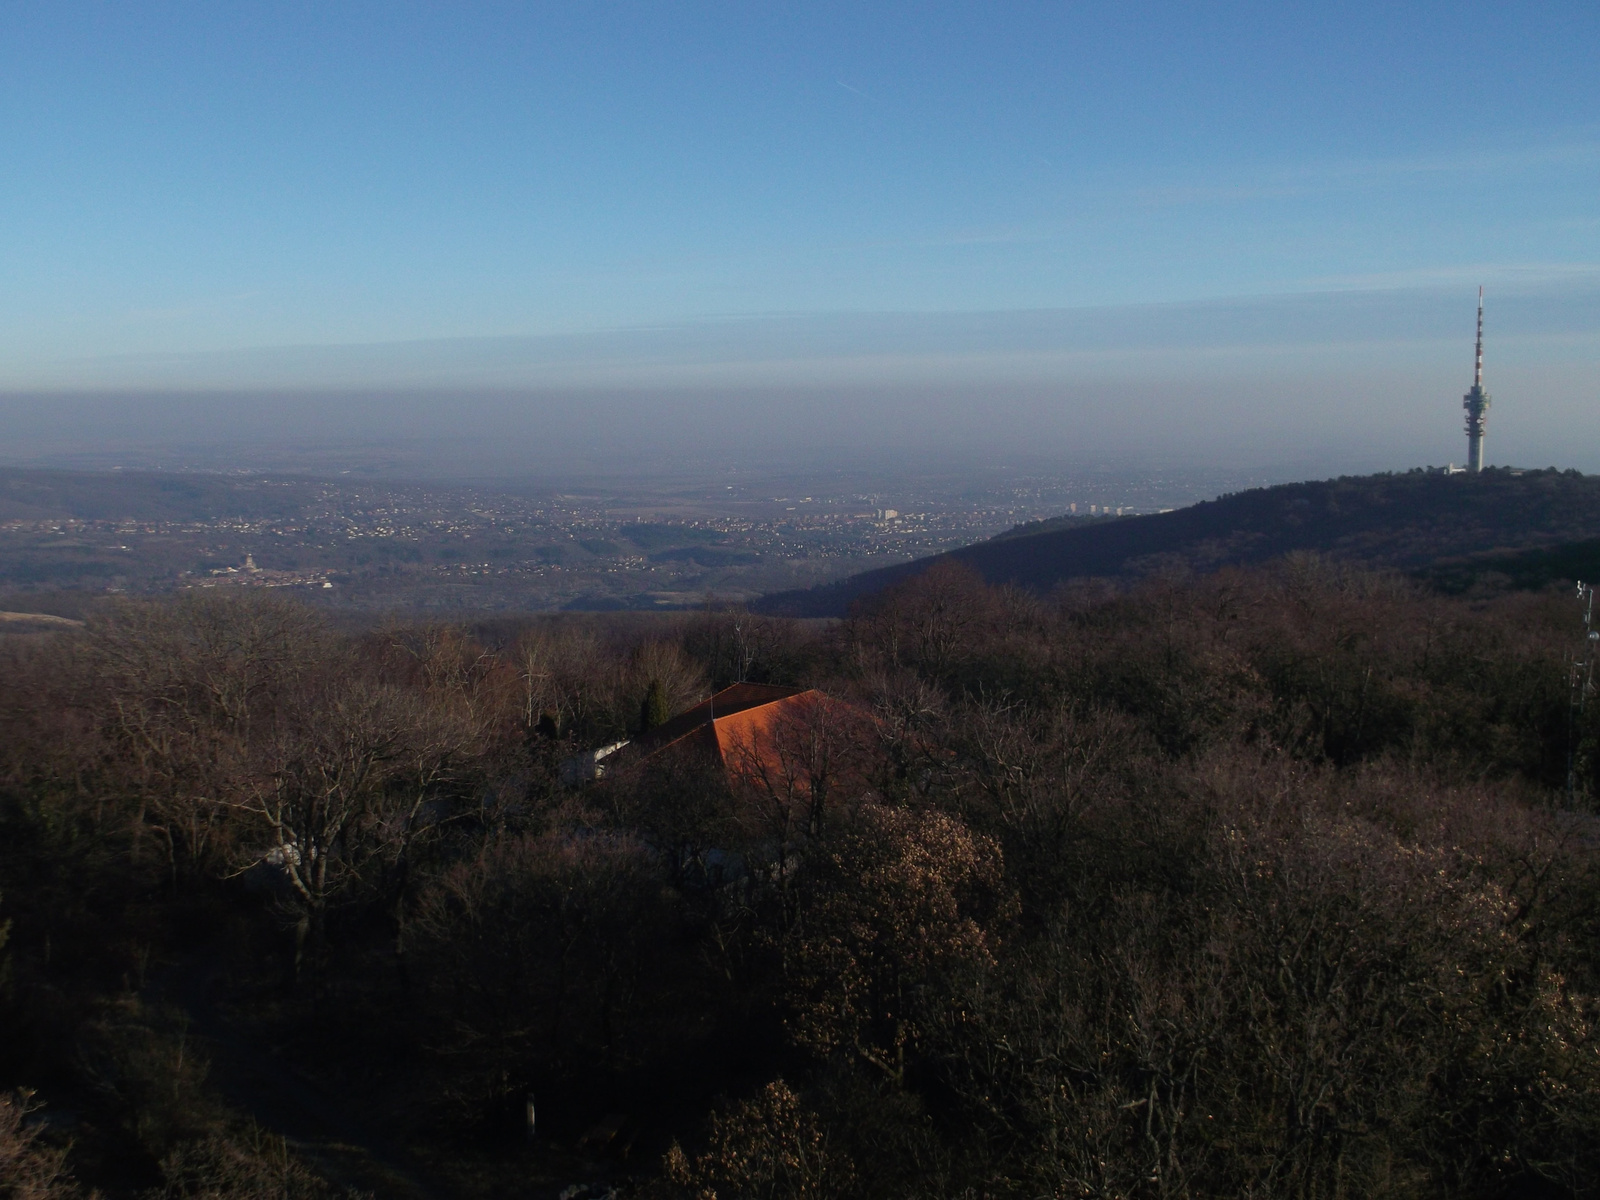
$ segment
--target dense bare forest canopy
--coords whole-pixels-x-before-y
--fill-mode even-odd
[[[1421,470],[1256,488],[1165,513],[1092,522],[1069,518],[1036,522],[939,557],[969,566],[992,584],[1021,586],[1040,592],[1082,578],[1133,579],[1263,563],[1290,553],[1314,553],[1363,566],[1423,572],[1443,586],[1464,591],[1482,582],[1538,588],[1573,571],[1581,573],[1600,562],[1592,544],[1600,535],[1600,478],[1573,471],[1490,468],[1478,474]],[[872,570],[831,584],[767,596],[758,606],[766,612],[796,616],[843,616],[851,603],[927,569],[926,561]]]
[[[1600,709],[1573,705],[1571,657],[1584,652],[1582,614],[1565,592],[1445,597],[1396,576],[1302,558],[1125,590],[1062,588],[1045,599],[948,564],[896,585],[831,626],[732,612],[346,628],[271,595],[204,593],[97,608],[83,629],[13,635],[0,644],[0,1086],[0,1195],[309,1198],[363,1183],[287,1143],[224,1065],[231,1040],[261,1047],[425,1166],[440,1196],[554,1195],[578,1179],[650,1197],[1595,1196],[1600,1175],[1600,874],[1597,870]],[[573,783],[562,765],[578,752],[626,739],[739,680],[813,688],[832,699],[781,724],[763,757],[616,754],[603,778]]]

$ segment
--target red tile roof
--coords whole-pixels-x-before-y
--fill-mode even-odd
[[[756,707],[768,705],[803,694],[803,689],[746,683],[738,683],[723,689],[704,702],[680,714],[638,738],[636,744],[648,754],[659,750],[701,727],[709,724],[714,718],[718,722]]]
[[[823,725],[839,726],[847,720],[859,722],[862,715],[853,707],[817,691],[740,683],[715,694],[712,698],[658,728],[641,745],[647,756],[670,752],[697,751],[714,757],[726,771],[753,781],[766,775],[769,784],[779,778],[803,783],[810,770],[805,744]]]

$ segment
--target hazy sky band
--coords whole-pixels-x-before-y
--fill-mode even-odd
[[[261,349],[185,356],[130,356],[77,363],[76,387],[38,386],[0,393],[0,420],[10,461],[88,465],[262,465],[310,471],[371,466],[376,452],[390,473],[515,478],[534,472],[652,470],[691,459],[702,467],[840,463],[977,464],[1276,467],[1283,476],[1392,469],[1461,459],[1460,396],[1471,379],[1473,296],[1447,286],[1120,308],[965,314],[855,314],[704,321],[577,335]],[[1487,381],[1495,396],[1489,462],[1600,468],[1600,276],[1505,280],[1489,307]]]

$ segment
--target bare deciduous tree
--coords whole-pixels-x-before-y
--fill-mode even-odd
[[[130,603],[119,606],[92,628],[89,652],[98,687],[90,701],[100,712],[118,756],[118,775],[133,792],[140,807],[139,828],[149,827],[163,842],[172,871],[203,868],[215,855],[221,816],[240,774],[250,741],[261,722],[272,720],[279,705],[329,644],[325,629],[306,609],[269,598],[224,596],[213,592],[186,597],[173,604]]]
[[[269,861],[284,874],[295,898],[295,971],[301,972],[308,951],[321,948],[329,904],[337,893],[357,878],[375,849],[380,801],[406,748],[408,707],[393,687],[338,677],[309,684],[278,716],[272,730],[253,745],[247,786],[231,806],[253,823],[264,839]]]

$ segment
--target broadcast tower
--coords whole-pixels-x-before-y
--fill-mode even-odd
[[[1468,436],[1467,471],[1475,473],[1483,469],[1483,443],[1486,427],[1486,415],[1491,403],[1491,398],[1483,389],[1483,289],[1480,285],[1477,324],[1474,382],[1472,387],[1463,400],[1463,406],[1467,413],[1465,429]]]

